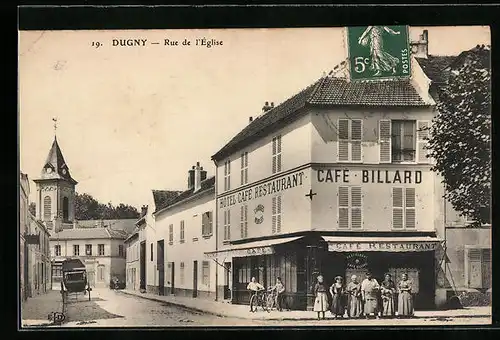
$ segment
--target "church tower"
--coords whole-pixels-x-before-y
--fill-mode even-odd
[[[36,218],[44,222],[48,230],[57,232],[62,229],[72,228],[75,217],[75,187],[77,183],[71,176],[68,166],[65,161],[55,135],[54,140],[45,162],[43,165],[40,178],[33,181],[36,183],[37,189]]]

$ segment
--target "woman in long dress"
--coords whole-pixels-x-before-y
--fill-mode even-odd
[[[362,283],[361,288],[364,305],[364,312],[366,319],[372,314],[378,318],[379,318],[378,313],[378,295],[380,287],[376,279],[372,277],[371,273],[369,271],[366,275],[366,279]]]
[[[330,291],[332,298],[332,302],[330,310],[332,314],[335,318],[342,318],[345,312],[344,297],[345,291],[343,283],[343,280],[341,276],[337,276],[334,283],[330,287]]]
[[[361,284],[359,283],[356,275],[352,275],[351,282],[347,285],[346,290],[348,297],[347,311],[348,317],[353,318],[359,318],[362,314],[362,305],[361,288]]]
[[[314,306],[314,311],[317,312],[318,320],[320,319],[320,314],[322,314],[322,318],[325,319],[325,313],[328,309],[328,305],[327,288],[323,281],[323,277],[324,276],[320,275],[317,278],[317,282],[314,288],[315,301]]]
[[[391,71],[394,75],[396,72],[396,67],[399,63],[399,59],[384,51],[383,38],[383,34],[386,33],[393,35],[399,35],[400,31],[395,31],[385,26],[368,26],[358,40],[358,43],[364,46],[370,44],[370,55],[371,57],[370,70],[375,71],[374,75],[377,76],[382,72],[387,72]]]
[[[412,282],[408,278],[408,274],[404,273],[401,280],[398,285],[398,317],[410,317],[414,315],[413,299],[412,294]]]
[[[395,314],[395,304],[394,297],[396,290],[395,284],[393,282],[390,274],[386,274],[384,280],[381,285],[382,307],[382,317],[393,317]]]

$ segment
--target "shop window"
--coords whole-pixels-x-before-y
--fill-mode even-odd
[[[482,289],[486,289],[491,288],[491,248],[475,248],[466,246],[465,251],[465,259],[466,284],[468,288]]]
[[[64,197],[63,200],[63,221],[65,221],[65,222],[69,220],[69,201],[68,197]]]
[[[227,191],[231,189],[231,183],[230,179],[231,171],[231,162],[230,160],[226,160],[224,164],[224,191]]]
[[[55,245],[54,249],[55,255],[56,256],[61,256],[61,246],[59,245]]]
[[[87,256],[91,256],[92,254],[92,245],[90,244],[86,244],[85,247],[85,253]]]
[[[44,212],[43,217],[44,215],[44,220],[46,221],[51,219],[51,200],[50,196],[45,196],[44,201]]]
[[[243,185],[247,184],[248,182],[248,152],[243,152],[241,155],[240,160],[241,158],[241,179],[240,184]]]
[[[281,172],[282,168],[282,150],[281,135],[279,135],[272,138],[272,172],[273,174]]]
[[[184,243],[185,241],[185,229],[184,220],[183,220],[181,221],[180,222],[180,243]]]
[[[338,190],[338,227],[344,229],[352,228],[353,229],[361,229],[363,224],[362,207],[362,196],[361,187],[355,186],[340,186]]]
[[[338,119],[338,161],[343,162],[362,162],[362,119]]]
[[[229,241],[231,238],[231,217],[230,210],[225,210],[224,213],[224,241]]]
[[[180,283],[182,286],[185,282],[185,266],[184,262],[181,262],[180,265]]]
[[[212,229],[213,221],[213,213],[214,212],[211,211],[203,213],[202,218],[202,236],[208,236],[212,235],[213,231]]]
[[[210,281],[210,263],[207,261],[203,261],[202,264],[202,284],[208,286]]]
[[[282,217],[281,212],[282,214],[282,199],[281,195],[277,195],[279,196],[274,196],[272,199],[272,234],[274,234],[281,233]]]
[[[408,188],[394,187],[392,193],[392,205],[393,209],[392,226],[395,229],[415,229],[416,225],[416,211],[415,207],[416,201],[416,197],[415,188]]]
[[[238,271],[238,283],[247,283],[251,281],[251,267],[250,258],[243,258],[243,260],[240,265]]]
[[[241,238],[247,238],[248,236],[248,206],[246,205],[242,205],[241,208],[240,215],[241,217],[240,222],[240,226]]]
[[[104,256],[105,254],[105,249],[104,244],[98,244],[98,253],[100,256]]]
[[[169,244],[172,245],[173,243],[174,236],[173,233],[173,224],[170,224],[169,227]],[[151,257],[151,261],[153,260]]]
[[[79,245],[73,245],[73,255],[75,256],[79,256]]]

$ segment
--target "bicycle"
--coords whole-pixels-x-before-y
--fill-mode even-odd
[[[271,311],[273,308],[277,308],[276,301],[277,295],[274,290],[270,290],[269,293],[268,295],[267,293],[266,304],[268,311]]]
[[[260,290],[258,291],[253,293],[251,298],[250,301],[250,308],[251,312],[255,312],[259,306],[265,311],[270,312],[267,305],[268,297],[266,290]],[[255,309],[254,311],[254,307],[255,305]]]

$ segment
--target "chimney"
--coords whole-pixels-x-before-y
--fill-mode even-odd
[[[428,30],[423,30],[423,34],[419,35],[419,40],[410,43],[412,49],[412,53],[415,57],[420,58],[428,58]]]
[[[269,102],[266,101],[262,109],[263,113],[264,113],[268,111],[274,107],[272,106],[271,105],[270,107]],[[270,104],[274,105],[273,103]]]
[[[199,162],[197,162],[194,171],[194,192],[198,191],[201,187],[201,175],[202,169]]]
[[[202,166],[200,170],[201,170],[200,177],[201,175],[201,182],[205,180],[206,180],[207,176],[207,172],[205,169],[204,171]]]
[[[195,181],[195,167],[193,166],[188,172],[188,189],[190,189],[194,187]]]
[[[142,217],[146,215],[148,206],[147,205],[143,205],[141,208],[141,214],[140,216]]]
[[[253,118],[251,115],[249,118],[249,122],[250,124],[253,120]]]
[[[274,102],[271,102],[271,108],[274,108]]]

